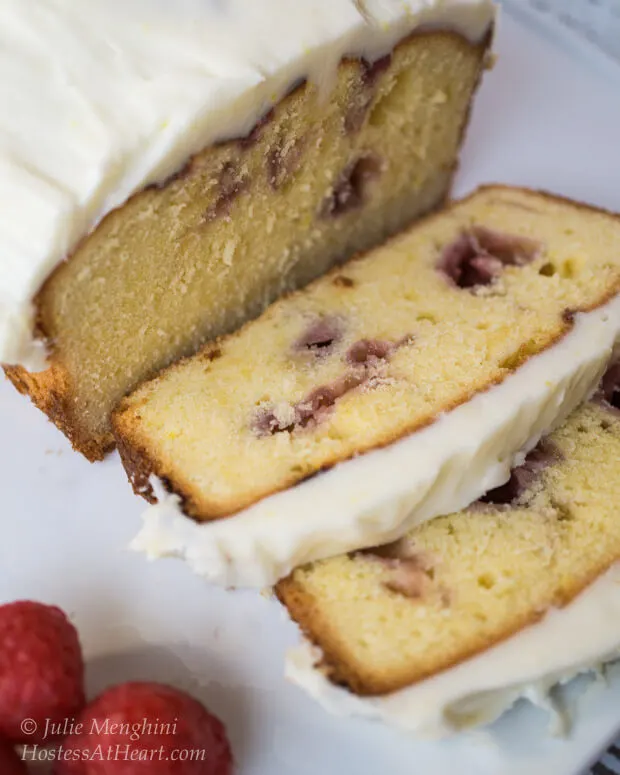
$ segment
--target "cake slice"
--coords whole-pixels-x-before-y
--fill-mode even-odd
[[[445,201],[474,92],[486,61],[495,13],[492,0],[396,1],[308,0],[302,2],[174,2],[93,0],[88,4],[40,2],[35,9],[20,0],[6,0],[0,32],[0,81],[6,85],[0,148],[0,198],[5,216],[0,231],[0,359],[13,383],[39,406],[87,457],[98,460],[113,444],[110,411],[126,393],[167,365],[260,313],[272,299],[313,279],[353,252],[369,247]]]
[[[277,593],[309,640],[289,657],[288,675],[333,711],[377,717],[420,734],[441,735],[494,720],[521,695],[548,707],[551,686],[620,656],[620,478],[620,364],[610,370],[596,399],[575,411],[561,428],[545,439],[512,474],[509,482],[463,511],[420,525],[398,542],[320,562],[299,569],[277,586]]]
[[[141,543],[149,552],[184,554],[203,574],[226,583],[270,584],[301,562],[396,539],[416,522],[461,508],[506,479],[517,454],[532,447],[542,435],[587,396],[601,376],[620,331],[620,218],[551,196],[503,187],[487,187],[275,304],[257,320],[170,369],[123,401],[113,419],[120,453],[136,491],[154,500],[150,479],[155,476],[165,484],[154,496],[166,502],[148,518]]]

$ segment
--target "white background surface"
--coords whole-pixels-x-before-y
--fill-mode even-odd
[[[72,452],[60,434],[5,383],[0,381],[0,472],[2,535],[0,539],[0,601],[29,597],[60,605],[70,612],[80,630],[89,663],[89,686],[92,693],[110,683],[131,679],[166,680],[196,692],[227,723],[238,763],[238,775],[363,775],[427,773],[434,775],[570,775],[585,766],[620,728],[620,670],[612,678],[610,690],[590,687],[580,702],[572,740],[552,740],[545,735],[546,719],[542,712],[521,706],[487,733],[466,736],[443,744],[417,742],[368,722],[331,718],[282,678],[284,652],[298,637],[277,604],[252,593],[231,593],[207,587],[177,560],[150,563],[124,548],[137,531],[143,504],[131,492],[116,456],[94,467]],[[600,63],[572,56],[570,45],[557,45],[504,16],[498,40],[499,62],[485,82],[476,107],[456,192],[464,193],[480,182],[498,181],[540,187],[620,211],[620,74]]]
[[[583,45],[593,47],[620,65],[620,0],[499,0],[523,19],[531,19],[539,28],[546,29],[551,35],[556,35],[559,27],[564,35]]]

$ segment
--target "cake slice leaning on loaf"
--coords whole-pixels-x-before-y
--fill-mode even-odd
[[[306,643],[288,656],[288,675],[333,712],[378,718],[422,735],[442,735],[493,721],[520,697],[552,708],[549,691],[554,685],[620,656],[620,480],[616,471],[620,457],[620,364],[610,370],[597,399],[580,407],[514,471],[508,483],[465,510],[419,526],[397,543],[324,561],[299,569],[277,586],[277,594],[308,637]]]
[[[605,369],[620,330],[620,218],[547,195],[502,187],[487,187],[272,306],[261,318],[163,373],[122,402],[114,418],[119,451],[136,490],[160,505],[148,514],[138,545],[152,554],[183,555],[199,573],[228,586],[270,584],[301,563],[393,540],[417,523],[462,508],[507,479],[517,456],[535,445],[543,433],[563,419],[591,392]]]

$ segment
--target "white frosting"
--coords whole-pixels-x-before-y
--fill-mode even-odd
[[[620,564],[616,564],[565,607],[552,610],[540,621],[484,652],[430,678],[388,695],[376,697],[360,697],[332,684],[316,666],[321,656],[321,651],[307,642],[289,653],[286,666],[287,676],[334,714],[372,717],[424,737],[439,737],[494,721],[521,697],[546,709],[554,710],[548,693],[553,686],[566,682],[580,673],[599,669],[602,664],[620,657]]]
[[[145,512],[143,529],[132,545],[152,557],[178,556],[186,560],[195,571],[209,580],[227,586],[270,586],[299,564],[395,540],[417,523],[465,508],[487,491],[506,482],[512,469],[543,435],[557,425],[596,387],[620,336],[620,295],[599,309],[577,315],[573,329],[556,344],[530,360],[501,383],[441,417],[431,425],[384,448],[365,453],[295,487],[270,496],[230,518],[199,524],[183,515],[176,496],[167,494],[160,483],[154,482],[158,503]]]
[[[483,35],[494,14],[491,0],[212,0],[0,0],[0,230],[0,363],[21,363],[33,371],[45,368],[44,347],[33,339],[33,296],[49,273],[103,217],[149,183],[160,182],[179,169],[191,155],[214,141],[245,135],[257,120],[298,78],[307,76],[329,87],[337,61],[347,53],[377,58],[418,25],[445,25],[476,41]]]

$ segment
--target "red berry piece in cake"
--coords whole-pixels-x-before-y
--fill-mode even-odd
[[[362,339],[352,345],[347,352],[347,359],[353,366],[370,366],[379,362],[387,360],[395,347],[394,343],[380,340],[376,340]]]
[[[381,161],[377,155],[368,153],[346,166],[336,181],[330,193],[321,205],[320,214],[321,218],[337,217],[348,213],[360,207],[365,203],[367,194],[371,183],[380,176],[382,169]]]
[[[26,765],[11,745],[5,741],[0,739],[0,772],[3,775],[27,775],[28,771]]]
[[[299,419],[294,407],[288,404],[283,404],[282,406],[262,407],[256,412],[251,423],[251,427],[257,436],[262,437],[281,432],[293,430]]]
[[[296,404],[288,404],[284,402],[274,406],[261,408],[255,415],[251,424],[257,436],[266,436],[284,432],[291,432],[311,426],[314,427],[326,418],[338,400],[365,382],[368,378],[364,372],[347,374],[331,383],[317,388]]]
[[[345,374],[344,376],[330,384],[322,386],[313,391],[297,405],[299,420],[298,425],[303,428],[310,425],[315,426],[321,422],[329,413],[339,399],[358,387],[365,381],[365,376],[361,374]]]
[[[342,319],[336,316],[324,316],[311,323],[308,327],[295,342],[293,348],[295,352],[311,352],[316,356],[324,355],[332,350],[333,346],[339,342],[342,338],[344,326]]]
[[[272,188],[276,191],[288,182],[292,177],[301,164],[303,156],[304,144],[304,138],[281,136],[276,141],[268,152],[266,158],[267,178]]]
[[[246,174],[240,170],[236,164],[232,161],[227,161],[221,168],[218,179],[216,197],[213,203],[206,211],[204,217],[204,221],[210,221],[217,218],[225,218],[229,216],[231,204],[241,192],[247,188],[249,182]]]
[[[385,376],[382,368],[396,349],[413,341],[413,337],[408,335],[396,343],[382,340],[361,339],[349,347],[343,360],[354,368],[331,383],[318,387],[294,405],[283,402],[277,405],[261,407],[254,415],[251,425],[257,435],[266,436],[282,432],[290,432],[316,426],[326,418],[339,400],[352,391],[363,386],[369,389],[380,387],[381,381]],[[311,325],[294,344],[294,351],[308,351],[325,356],[342,337],[342,325],[339,319],[326,317]]]
[[[81,710],[84,704],[84,664],[77,631],[60,609],[35,602],[20,601],[0,607],[0,735],[14,742],[43,743],[58,735],[63,723]],[[23,729],[24,720],[32,721],[32,728]]]
[[[433,577],[434,562],[428,552],[420,551],[405,537],[394,542],[353,553],[353,557],[358,554],[364,557],[370,558],[393,570],[390,578],[383,582],[383,586],[388,590],[408,598],[415,599],[423,597],[427,588],[429,580]]]
[[[432,570],[432,565],[429,565],[423,555],[414,555],[404,559],[399,563],[392,578],[384,582],[386,589],[407,598],[418,599],[424,596],[429,579],[429,575]]]
[[[535,487],[536,482],[540,480],[542,472],[552,465],[560,460],[562,456],[549,440],[545,440],[528,454],[523,464],[513,469],[509,480],[503,485],[488,492],[481,498],[481,502],[496,505],[514,505],[521,502],[523,498],[530,494]]]
[[[523,266],[535,260],[541,248],[539,243],[531,239],[520,236],[500,233],[482,226],[476,226],[469,231],[462,233],[459,238],[444,249],[439,264],[440,269],[452,283],[460,288],[466,289],[489,285],[499,278],[506,266]]]
[[[107,690],[85,708],[77,720],[75,727],[78,731],[66,738],[63,744],[64,756],[56,764],[54,775],[169,775],[232,775],[234,761],[224,725],[199,702],[187,694],[165,684],[136,682],[122,684]],[[95,756],[95,751],[104,751],[104,761]],[[81,755],[73,760],[73,752]],[[111,752],[106,760],[105,752]]]
[[[372,63],[365,60],[361,61],[360,72],[357,87],[352,87],[349,107],[344,116],[344,130],[346,134],[355,134],[362,129],[371,107],[376,97],[376,83],[379,76],[390,67],[392,57],[388,54]]]
[[[611,365],[602,379],[601,386],[599,394],[602,398],[604,403],[610,408],[620,411],[620,359]]]

